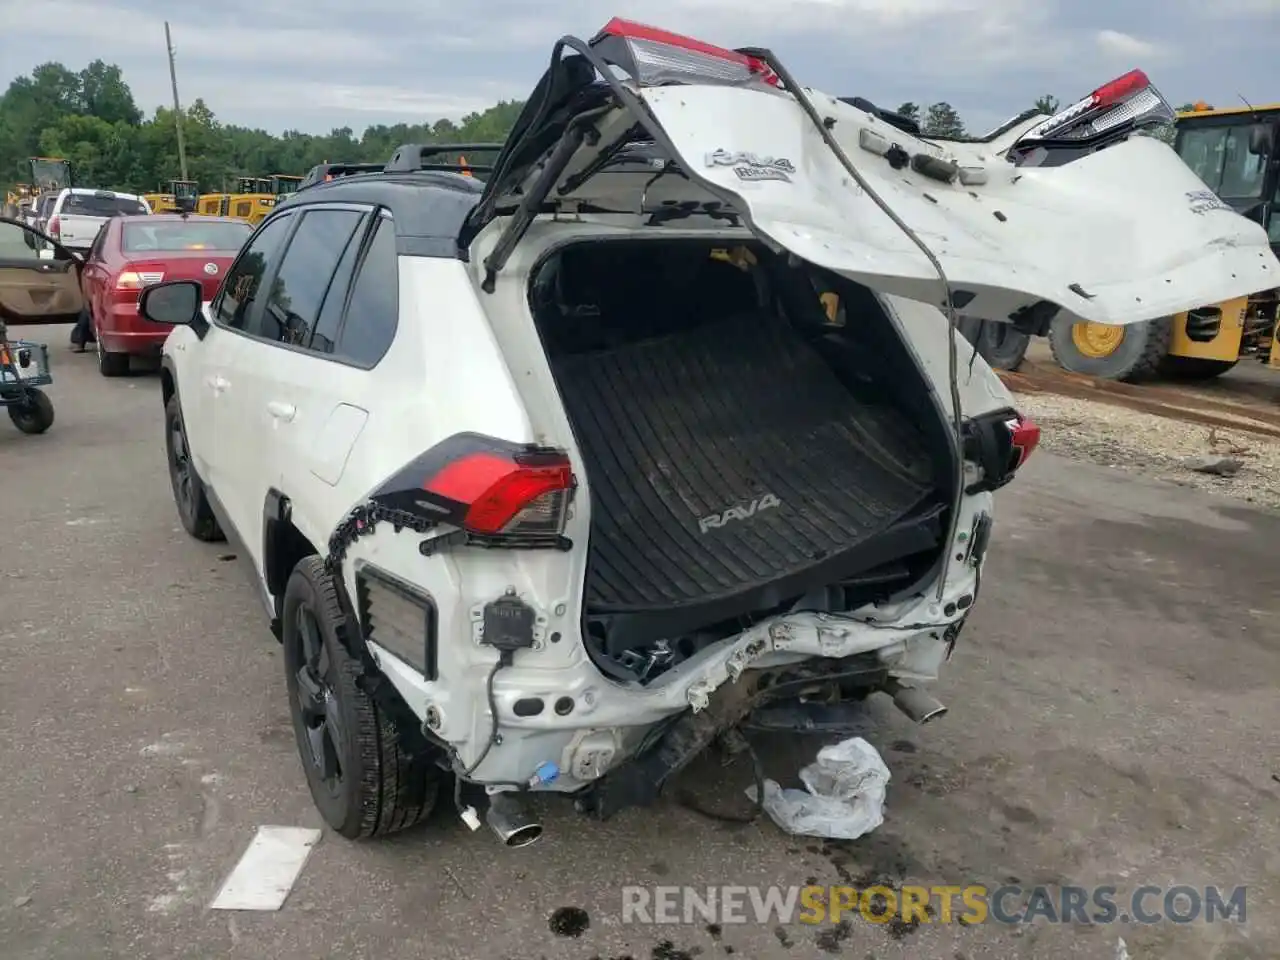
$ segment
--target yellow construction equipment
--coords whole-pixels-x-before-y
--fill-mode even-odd
[[[35,188],[34,192],[57,191],[72,186],[71,166],[68,160],[61,158],[34,157],[29,159],[32,176],[32,184]]]
[[[1115,380],[1136,381],[1162,375],[1190,379],[1208,379],[1223,373],[1248,356],[1280,370],[1280,335],[1277,319],[1280,287],[1145,323],[1124,326],[1054,321],[1049,334],[1055,358],[1064,369]],[[1174,146],[1179,155],[1219,198],[1241,214],[1262,224],[1267,230],[1274,250],[1280,248],[1280,103],[1216,109],[1202,102],[1177,115]]]
[[[25,209],[29,208],[37,191],[28,183],[19,183],[14,185],[13,189],[7,191],[4,203],[3,216],[10,219],[20,219],[24,214]]]
[[[196,206],[197,212],[204,215],[227,216],[238,218],[256,224],[266,217],[281,199],[295,192],[304,178],[292,175],[274,174],[268,177],[237,177],[235,192],[203,194],[199,197]]]
[[[299,176],[279,174],[273,174],[269,179],[269,188],[278,201],[296,192],[303,181],[303,177]]]
[[[146,201],[154,214],[191,212],[196,209],[199,197],[198,185],[195,181],[183,180],[170,180],[167,185],[155,193],[144,194],[142,198]]]

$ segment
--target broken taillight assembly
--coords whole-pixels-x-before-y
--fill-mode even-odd
[[[1094,90],[1090,95],[1060,111],[1024,134],[1020,141],[1066,140],[1085,140],[1115,132],[1128,132],[1145,127],[1171,123],[1174,119],[1174,110],[1141,70],[1134,70]]]
[[[455,435],[429,449],[384,483],[369,499],[386,510],[407,514],[464,532],[471,542],[491,546],[560,546],[576,481],[567,452],[558,448],[516,444],[483,435],[467,433]]]
[[[980,477],[966,488],[966,492],[971,494],[996,490],[1010,482],[1038,446],[1041,434],[1040,427],[1032,420],[1023,414],[1006,409],[972,418],[965,422],[963,441],[964,459],[979,468]]]
[[[1019,413],[1004,423],[1010,434],[1011,451],[1008,472],[1012,473],[1024,464],[1040,443],[1041,432],[1040,427],[1028,417]]]
[[[591,41],[591,47],[605,61],[624,70],[641,86],[655,86],[674,83],[692,83],[779,86],[779,80],[773,70],[761,59],[643,24],[616,17],[607,23]]]

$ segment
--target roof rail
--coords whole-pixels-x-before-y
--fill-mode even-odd
[[[313,167],[302,180],[298,188],[300,190],[340,177],[352,175],[383,172],[383,164],[377,163],[325,163]]]
[[[406,144],[399,147],[382,170],[387,173],[402,173],[424,171],[444,171],[460,173],[492,173],[493,164],[473,164],[466,161],[466,153],[483,152],[497,153],[502,149],[503,143]],[[447,163],[429,162],[428,158],[439,156],[443,154],[457,154],[460,162]]]

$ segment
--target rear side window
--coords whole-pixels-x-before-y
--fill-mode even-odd
[[[286,250],[261,319],[260,329],[253,332],[257,335],[276,342],[298,346],[309,345],[326,291],[340,259],[363,216],[360,212],[348,210],[316,210],[305,213]]]
[[[70,194],[65,199],[61,210],[62,214],[98,217],[111,217],[117,215],[147,215],[147,209],[140,201],[135,199],[108,195]]]
[[[246,325],[253,313],[253,305],[258,299],[264,274],[274,262],[294,218],[286,215],[267,223],[232,267],[221,288],[215,314],[216,322],[235,329],[252,332]]]
[[[382,359],[393,341],[398,323],[398,268],[393,221],[382,216],[375,227],[375,233],[357,272],[334,356],[363,367],[372,367]]]
[[[334,354],[347,296],[352,283],[362,247],[362,242],[365,231],[359,229],[349,240],[325,296],[309,347],[319,353]]]

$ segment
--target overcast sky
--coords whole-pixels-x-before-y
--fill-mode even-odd
[[[346,125],[360,132],[369,124],[457,117],[505,98],[524,98],[544,67],[553,42],[565,32],[587,37],[616,13],[726,46],[771,46],[800,80],[834,95],[861,95],[890,107],[905,101],[950,101],[973,132],[985,131],[1048,92],[1069,101],[1135,66],[1143,67],[1174,105],[1201,98],[1218,105],[1280,101],[1280,0],[747,0],[241,0],[0,0],[0,69],[13,76],[51,59],[78,70],[96,57],[118,64],[146,112],[170,100],[162,21],[170,18],[178,60],[178,79],[184,103],[201,96],[223,121],[281,131],[289,127],[315,133]]]

